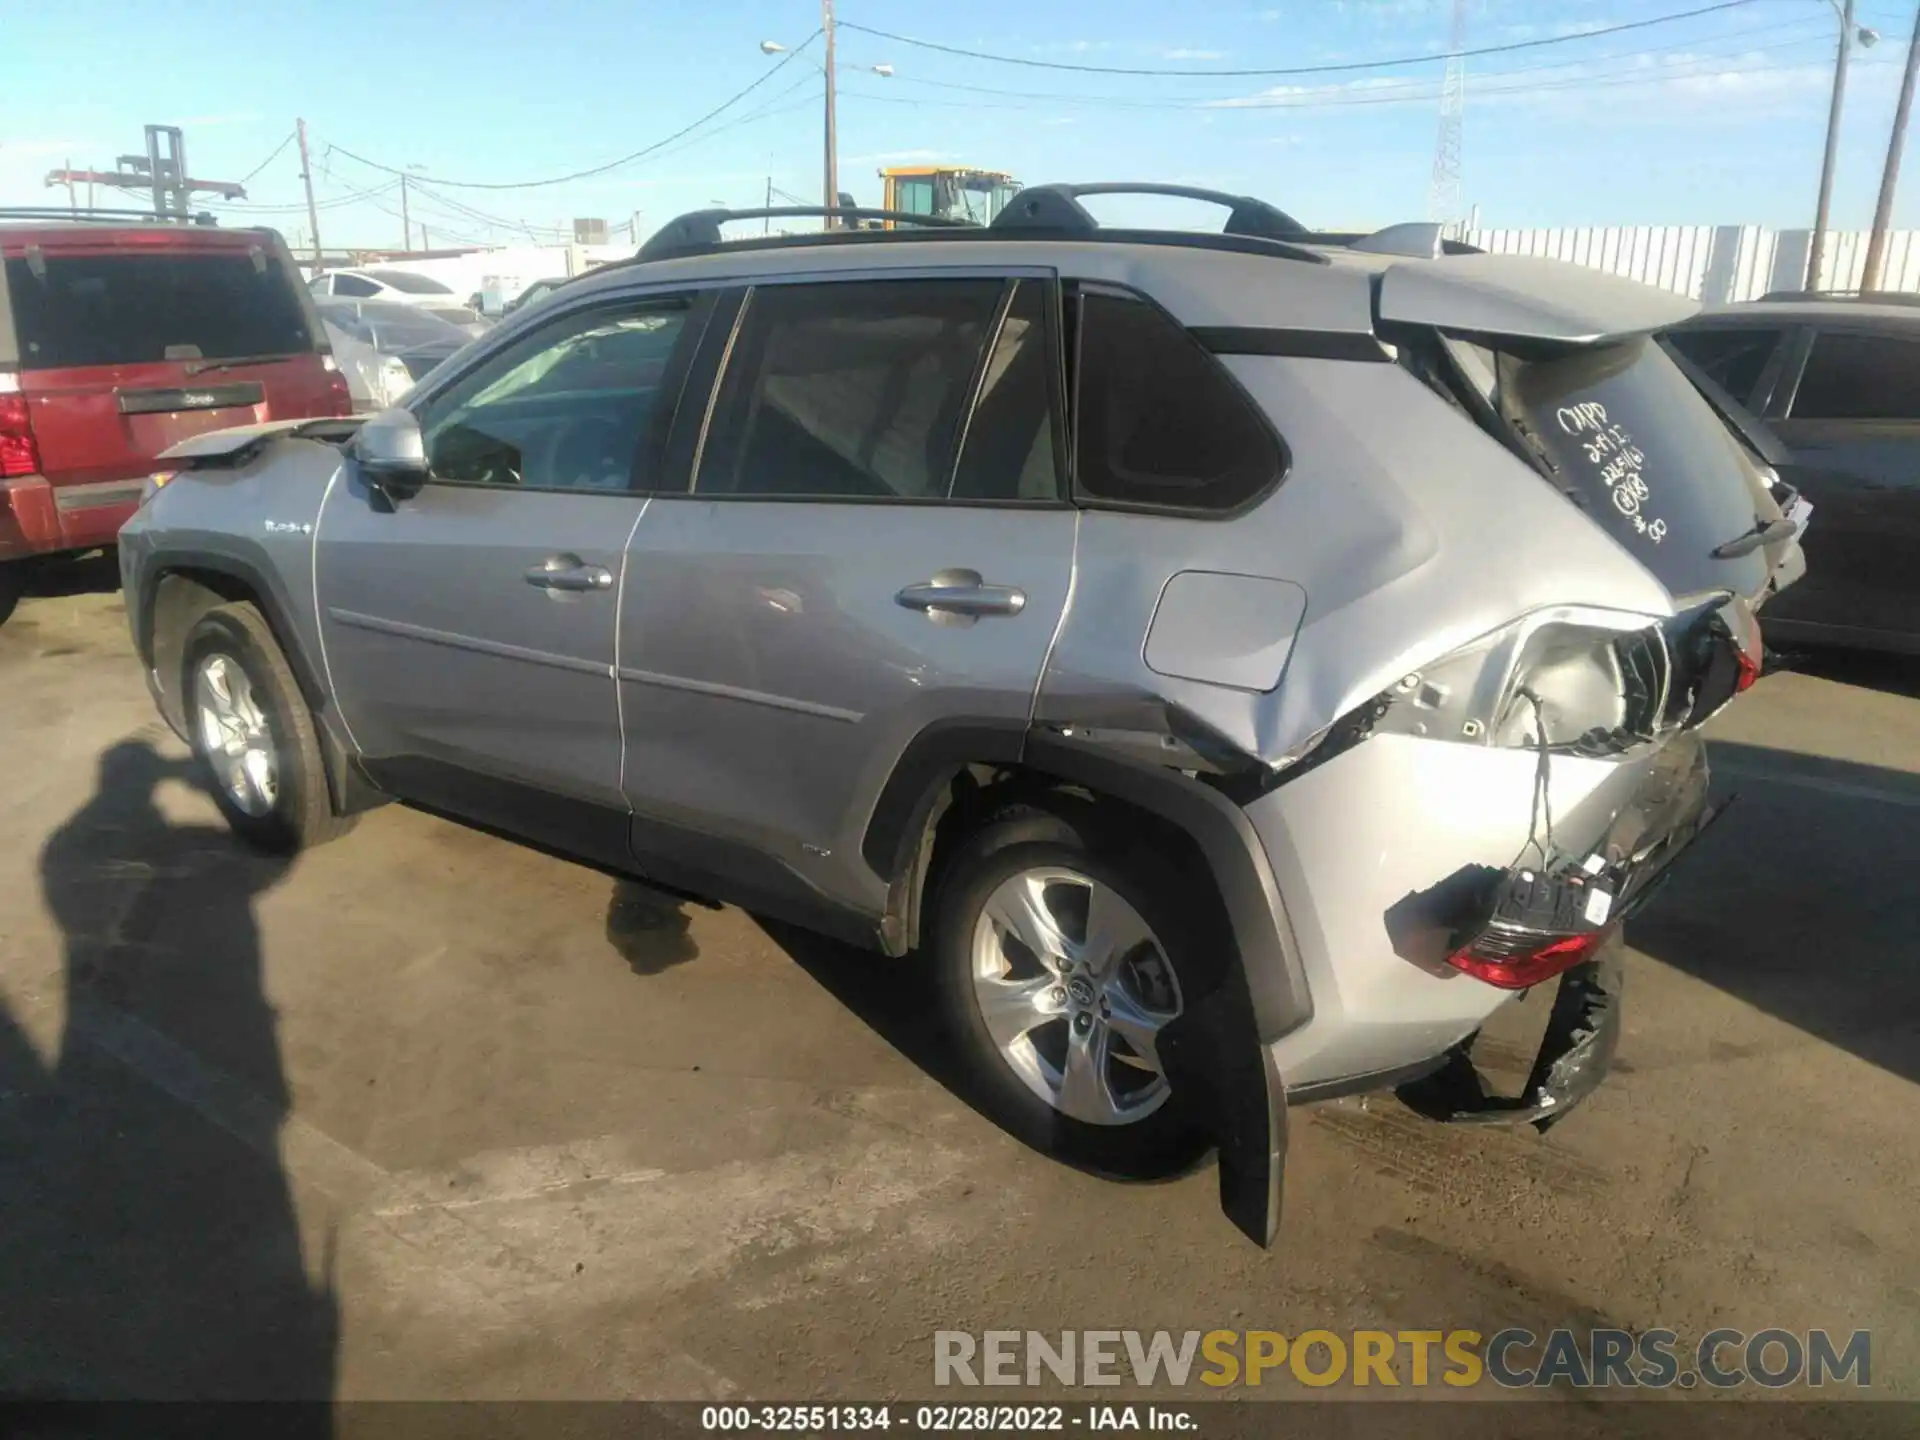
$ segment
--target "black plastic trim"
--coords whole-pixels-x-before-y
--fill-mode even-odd
[[[1221,326],[1193,326],[1188,330],[1200,344],[1213,353],[1367,362],[1390,363],[1392,359],[1378,339],[1370,333]]]
[[[1028,735],[1023,760],[1026,767],[1100,791],[1154,814],[1188,834],[1201,849],[1226,904],[1261,1041],[1269,1044],[1310,1019],[1313,1009],[1304,971],[1280,935],[1284,906],[1259,836],[1246,812],[1219,792],[1174,770],[1089,752],[1042,729]]]
[[[119,413],[126,415],[181,412],[225,408],[258,406],[263,401],[265,392],[261,383],[252,381],[202,386],[175,387],[146,390],[118,391],[117,402]]]
[[[153,642],[154,607],[159,584],[166,575],[189,571],[218,575],[244,585],[253,595],[281,647],[305,699],[316,713],[329,708],[329,691],[297,639],[299,633],[289,622],[294,607],[277,577],[270,572],[234,556],[194,550],[170,549],[149,560],[140,582],[140,632],[138,638],[141,660],[149,670],[154,665]]]

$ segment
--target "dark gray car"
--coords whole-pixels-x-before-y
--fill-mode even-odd
[[[1770,641],[1783,644],[1835,644],[1920,654],[1920,307],[1879,298],[1795,298],[1748,303],[1702,314],[1669,334],[1668,342],[1764,421],[1784,448],[1776,469],[1814,508],[1804,543],[1807,576],[1769,604],[1765,624]]]

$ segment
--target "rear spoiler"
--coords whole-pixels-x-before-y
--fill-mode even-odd
[[[1591,346],[1658,331],[1690,318],[1701,308],[1695,300],[1575,264],[1536,257],[1472,254],[1388,267],[1379,277],[1375,306],[1379,324],[1425,327],[1464,338],[1536,342],[1553,346]]]

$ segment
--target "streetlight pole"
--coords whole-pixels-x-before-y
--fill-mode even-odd
[[[1915,32],[1906,59],[1902,84],[1891,132],[1879,195],[1863,268],[1861,290],[1870,291],[1880,288],[1893,200],[1897,186],[1906,131],[1915,91],[1916,71],[1920,69],[1920,11],[1916,11]]]
[[[837,169],[835,24],[832,0],[822,0],[822,31],[825,37],[826,60],[823,66],[825,105],[824,112],[823,200],[827,228],[833,228],[839,204]],[[895,74],[890,62],[859,67],[864,71],[886,78]],[[785,53],[787,46],[772,40],[762,40],[758,46],[764,55]]]
[[[827,209],[826,228],[833,228],[838,202],[835,74],[835,26],[832,0],[822,0],[822,27],[825,44],[824,181],[825,192],[824,203]]]
[[[1821,282],[1839,130],[1850,51],[1856,40],[1864,47],[1871,47],[1879,38],[1878,32],[1854,25],[1855,0],[1829,0],[1840,20],[1840,32],[1814,226],[1810,241],[1806,289],[1819,290]]]

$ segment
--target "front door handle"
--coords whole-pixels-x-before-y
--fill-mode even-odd
[[[929,581],[908,585],[896,593],[896,602],[903,607],[920,610],[935,619],[961,617],[969,620],[983,616],[1020,614],[1028,598],[1020,588],[985,583],[979,572],[967,569],[947,569],[937,572]]]
[[[574,593],[604,591],[612,588],[614,581],[612,573],[606,568],[585,563],[577,556],[569,554],[550,556],[539,565],[529,568],[523,576],[528,584],[553,592],[569,592]]]

